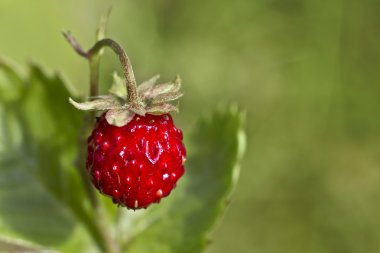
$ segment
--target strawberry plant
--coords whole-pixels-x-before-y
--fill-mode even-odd
[[[179,110],[172,102],[182,96],[179,76],[170,82],[156,84],[157,76],[137,86],[129,59],[121,46],[111,39],[104,38],[104,24],[98,31],[96,44],[88,51],[84,50],[70,33],[65,33],[66,38],[74,49],[90,63],[90,98],[83,102],[74,102],[84,98],[72,98],[66,82],[57,74],[49,73],[36,64],[30,64],[25,71],[1,59],[0,62],[0,252],[104,252],[108,253],[181,252],[200,252],[206,247],[211,229],[223,213],[238,176],[238,163],[244,149],[244,134],[242,130],[242,115],[235,106],[226,106],[209,113],[208,117],[201,116],[197,124],[183,133],[174,125],[171,112]],[[98,94],[98,71],[102,52],[105,47],[111,48],[118,56],[124,71],[124,79],[115,74],[113,85],[109,94]],[[76,109],[93,111],[82,112]]]

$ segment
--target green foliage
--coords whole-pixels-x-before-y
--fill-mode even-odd
[[[105,246],[101,234],[97,214],[90,206],[75,163],[79,152],[78,137],[84,115],[68,104],[69,94],[62,79],[56,75],[48,75],[35,65],[31,66],[24,78],[4,63],[0,63],[0,230],[0,251],[21,252],[26,249],[32,252],[38,252],[44,247],[62,252],[103,251]],[[201,121],[191,134],[185,135],[188,152],[188,160],[184,177],[170,196],[147,210],[134,212],[111,205],[109,200],[102,196],[98,196],[107,214],[102,222],[107,223],[123,252],[199,252],[206,246],[209,232],[226,206],[228,195],[236,182],[238,171],[237,165],[244,149],[244,137],[241,127],[241,116],[235,107],[214,112],[210,119]]]
[[[57,76],[47,77],[37,66],[31,66],[27,78],[21,78],[9,67],[1,62],[0,77],[0,92],[2,96],[0,102],[0,116],[1,120],[0,139],[0,234],[24,239],[47,246],[57,245],[66,241],[72,244],[77,248],[88,239],[83,231],[85,226],[96,237],[96,232],[94,228],[93,215],[88,209],[82,186],[73,164],[77,151],[77,131],[81,118],[80,114],[74,109],[66,106],[68,94],[61,79]],[[80,243],[71,235],[75,233],[83,234],[83,239]],[[78,221],[82,222],[79,228]]]
[[[164,201],[165,206],[167,201],[170,206],[166,208],[160,205],[156,206],[147,212],[144,217],[138,217],[143,222],[147,218],[151,225],[127,245],[130,253],[149,252],[160,252],[164,253],[175,252],[200,252],[207,244],[207,234],[219,215],[226,206],[228,199],[228,194],[236,182],[238,171],[237,164],[244,149],[244,136],[241,130],[241,117],[237,110],[232,109],[218,111],[208,120],[202,120],[189,137],[185,139],[189,152],[189,156],[186,168],[186,175],[183,181],[177,187],[170,198]],[[154,216],[150,217],[152,212]]]

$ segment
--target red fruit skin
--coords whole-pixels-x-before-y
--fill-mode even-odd
[[[159,115],[134,116],[133,120],[124,126],[119,127],[108,124],[104,113],[98,120],[91,134],[88,139],[88,153],[86,165],[92,181],[96,188],[103,194],[112,198],[113,202],[131,209],[147,208],[152,203],[159,203],[161,198],[168,196],[180,177],[184,174],[184,163],[186,159],[186,153],[184,145],[182,132],[174,126],[172,118],[169,114]]]

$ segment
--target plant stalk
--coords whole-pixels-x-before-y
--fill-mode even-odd
[[[97,55],[102,48],[107,47],[111,48],[118,57],[123,69],[124,76],[126,80],[127,94],[127,100],[131,107],[138,106],[140,103],[137,91],[137,87],[133,69],[128,56],[121,46],[115,41],[111,39],[107,38],[98,41],[87,53],[90,59],[95,55]]]
[[[85,159],[85,150],[82,148],[80,154],[80,159],[84,159],[77,162],[80,169],[80,173],[92,206],[95,210],[96,222],[100,236],[101,242],[98,242],[100,249],[106,253],[116,253],[120,252],[118,245],[111,234],[104,211],[103,206],[100,204],[93,187],[91,184],[88,174],[82,161]],[[93,51],[89,50],[88,52],[84,51],[77,41],[69,32],[63,34],[69,43],[77,53],[89,61],[90,73],[90,96],[94,97],[98,95],[99,86],[99,82],[100,48]],[[86,147],[86,143],[85,132],[92,127],[95,113],[91,113],[86,116],[84,125],[80,134],[80,146],[82,147]],[[133,71],[132,73],[132,80],[134,80]],[[98,44],[98,41],[93,48]]]
[[[91,57],[87,58],[89,59],[90,75],[90,97],[94,97],[98,96],[99,84],[98,85],[99,76],[99,72],[100,56],[97,54]]]

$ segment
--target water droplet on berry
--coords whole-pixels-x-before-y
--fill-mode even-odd
[[[138,200],[135,200],[134,203],[134,208],[138,208]]]
[[[162,180],[165,180],[169,178],[169,174],[168,173],[164,173],[166,174],[163,174],[162,178],[164,179]]]

